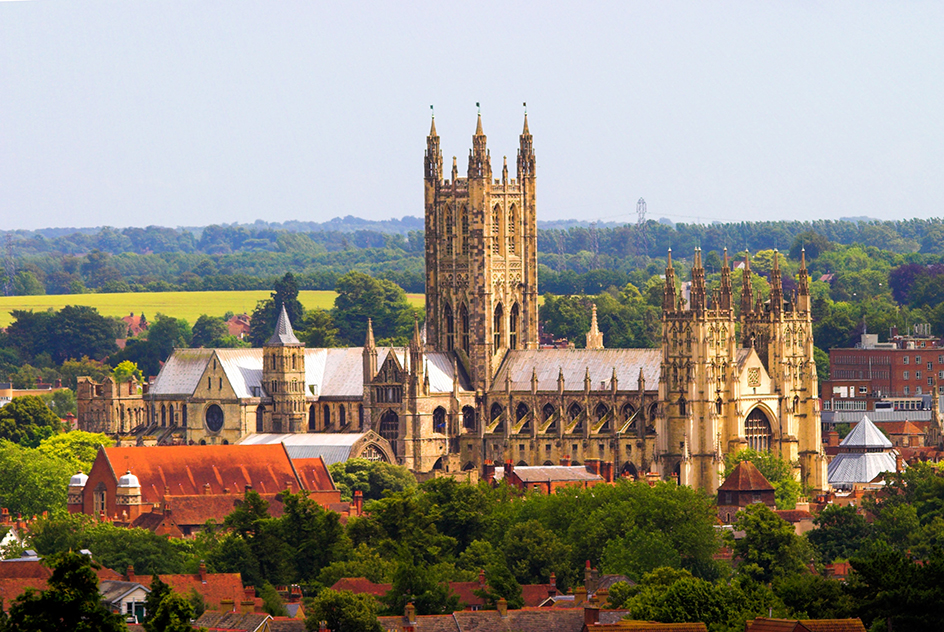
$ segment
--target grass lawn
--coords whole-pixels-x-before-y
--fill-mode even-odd
[[[158,313],[185,319],[192,325],[201,314],[220,316],[229,311],[236,313],[251,313],[258,301],[269,298],[271,291],[255,291],[181,292],[162,292],[26,296],[0,297],[0,327],[7,327],[12,321],[11,310],[20,309],[39,311],[51,308],[59,309],[67,305],[87,305],[97,308],[102,315],[123,317],[132,313],[139,314],[143,312],[151,322]],[[299,291],[299,299],[306,308],[330,309],[333,305],[336,293],[332,291]],[[424,296],[420,294],[407,294],[410,303],[419,308],[424,308]]]

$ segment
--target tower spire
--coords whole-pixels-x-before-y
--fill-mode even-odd
[[[374,349],[376,345],[372,325],[372,319],[368,318],[366,338],[364,347],[367,349]]]
[[[523,129],[519,139],[519,146],[517,162],[518,180],[520,182],[526,178],[535,176],[535,158],[533,150],[533,140],[529,130],[527,114],[526,103],[523,104],[525,108]]]
[[[702,313],[706,308],[707,301],[705,279],[705,273],[702,262],[701,253],[701,247],[695,249],[692,271],[691,300],[691,311],[698,313]]]
[[[597,305],[593,303],[592,308],[591,322],[590,329],[586,335],[586,349],[603,349],[603,336],[598,327],[597,312]]]
[[[774,255],[773,266],[770,277],[770,287],[771,285],[770,297],[771,311],[777,315],[783,310],[783,304],[782,281],[779,263],[779,253],[775,248]]]
[[[478,109],[476,130],[473,136],[473,146],[470,151],[469,160],[468,177],[471,178],[491,179],[491,171],[490,160],[487,148],[487,138],[483,130],[480,107],[480,105],[477,101],[476,105]]]
[[[435,117],[433,111],[433,107],[431,104],[431,125],[430,132],[427,138],[427,148],[425,158],[425,175],[428,180],[437,181],[441,180],[442,176],[442,155],[440,149],[440,140],[435,127]]]
[[[730,311],[733,292],[731,280],[731,271],[729,261],[727,248],[724,248],[723,263],[721,271],[720,292],[720,299],[719,303],[716,307],[723,311]]]
[[[750,252],[745,250],[744,266],[742,272],[741,314],[742,318],[751,312],[754,306],[750,264]]]
[[[665,275],[665,280],[663,304],[663,311],[674,311],[676,307],[675,271],[672,262],[672,251],[670,247],[668,250],[667,265]]]
[[[810,307],[809,284],[809,276],[806,265],[805,254],[805,247],[801,251],[801,262],[798,275],[797,294],[797,309],[801,311],[809,311]]]

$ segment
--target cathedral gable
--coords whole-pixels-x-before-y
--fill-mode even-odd
[[[771,393],[773,388],[772,381],[762,361],[754,348],[739,350],[738,364],[738,380],[741,393],[752,394],[766,394]]]

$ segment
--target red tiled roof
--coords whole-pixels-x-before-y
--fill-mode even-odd
[[[312,458],[302,458],[293,460],[292,462],[298,475],[307,490],[330,490],[335,488],[322,458],[318,457]]]
[[[753,632],[865,632],[866,629],[860,619],[831,619],[809,620],[794,620],[758,618],[753,621],[746,621],[746,630]]]
[[[750,461],[741,461],[718,489],[721,491],[773,491],[774,488],[758,469]]]
[[[245,632],[254,632],[262,627],[265,622],[272,617],[267,614],[246,614],[231,612],[216,612],[208,610],[192,624],[197,628],[205,628],[210,632],[222,631]]]
[[[924,435],[930,425],[930,422],[914,422],[906,420],[902,421],[873,422],[877,427],[888,435]],[[852,424],[853,429],[857,424]]]
[[[192,446],[120,447],[102,448],[116,478],[129,469],[138,477],[141,484],[142,503],[155,504],[163,500],[165,493],[176,495],[203,495],[205,485],[209,485],[209,494],[242,493],[247,485],[264,494],[271,494],[287,489],[294,493],[302,489],[283,444],[242,446],[238,445]]]
[[[615,632],[625,630],[636,632],[707,632],[707,626],[703,623],[666,623],[643,621],[620,621],[622,622],[612,624],[592,626],[594,630]]]
[[[45,590],[47,586],[47,578],[30,577],[12,578],[8,577],[0,578],[0,599],[2,599],[2,606],[4,610],[8,609],[13,601],[28,589]]]
[[[201,594],[210,607],[222,609],[221,601],[225,599],[234,599],[237,603],[244,597],[244,590],[240,573],[206,573],[204,582],[199,575],[188,574],[176,575],[161,575],[160,579],[169,585],[173,591],[185,597],[189,597],[192,589]]]
[[[369,594],[377,596],[382,596],[391,590],[393,584],[381,584],[375,583],[363,577],[356,577],[354,578],[341,578],[335,584],[331,586],[331,590],[338,591],[344,590],[353,592],[356,594]]]
[[[557,588],[550,584],[536,584],[534,585],[521,585],[523,602],[525,607],[537,607],[549,597],[552,588]]]
[[[23,561],[12,560],[8,561],[0,562],[0,579],[8,579],[12,578],[21,579],[25,579],[29,578],[46,580],[51,576],[52,571],[38,560],[25,560]]]
[[[786,521],[792,523],[796,523],[805,520],[812,520],[812,515],[809,511],[801,510],[775,510],[776,514]]]

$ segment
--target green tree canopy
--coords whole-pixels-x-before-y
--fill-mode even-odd
[[[362,345],[366,337],[367,319],[372,318],[375,337],[379,344],[406,344],[412,331],[415,311],[408,302],[405,292],[392,281],[375,278],[360,272],[352,271],[338,279],[335,289],[338,294],[332,314],[333,320],[339,330],[341,339],[351,345]]]
[[[416,486],[416,480],[412,473],[405,467],[381,461],[371,461],[360,458],[356,458],[331,464],[328,468],[337,488],[341,491],[342,499],[346,501],[352,501],[354,491],[361,491],[365,501],[372,500],[377,500],[383,497],[385,493],[403,491]]]
[[[37,447],[42,440],[60,432],[62,424],[60,418],[56,416],[39,396],[28,395],[14,398],[10,403],[0,408],[0,439],[11,441],[29,447]]]
[[[98,589],[98,579],[94,570],[98,567],[88,556],[73,552],[64,552],[46,560],[52,570],[47,589],[41,592],[29,589],[12,603],[9,610],[8,629],[12,632],[60,632],[66,630],[77,632],[119,632],[126,629],[121,615],[111,613],[102,601]]]
[[[361,594],[355,594],[349,591],[335,591],[328,589],[323,589],[316,597],[308,601],[306,607],[307,614],[306,627],[307,632],[315,632],[319,630],[320,621],[325,621],[328,629],[346,632],[382,632],[382,627],[377,619],[378,613],[377,603],[371,595]]]
[[[114,445],[114,439],[103,433],[92,433],[76,430],[55,435],[43,440],[37,448],[41,453],[68,461],[74,465],[74,469],[89,472],[101,446],[107,447]]]

